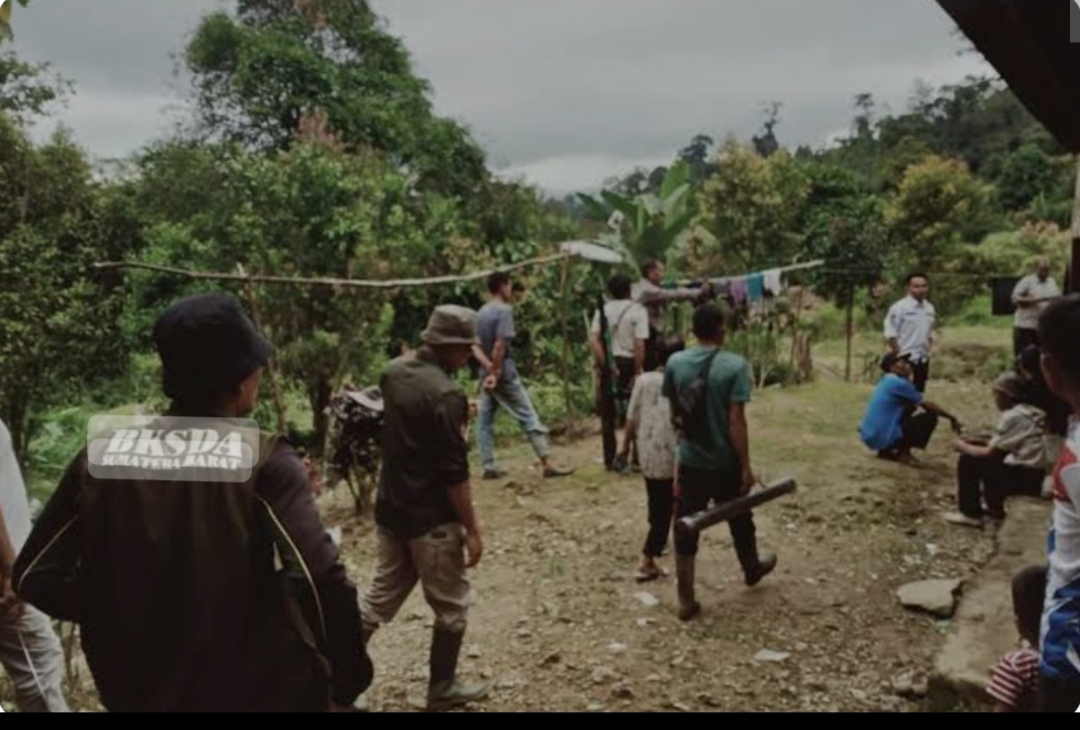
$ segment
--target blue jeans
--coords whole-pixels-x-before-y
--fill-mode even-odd
[[[543,460],[550,456],[546,437],[548,430],[542,423],[520,378],[516,377],[508,381],[500,380],[494,391],[482,390],[479,411],[478,438],[483,468],[485,472],[496,471],[493,426],[497,408],[501,406],[517,419],[523,432],[527,435],[537,457]]]

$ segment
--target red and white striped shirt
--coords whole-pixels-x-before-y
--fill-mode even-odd
[[[987,691],[993,699],[1017,711],[1031,711],[1038,680],[1040,657],[1037,652],[1025,644],[1024,648],[1005,655],[993,669]]]

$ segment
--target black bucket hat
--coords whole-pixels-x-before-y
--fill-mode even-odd
[[[236,387],[258,369],[266,364],[274,351],[274,346],[260,334],[235,298],[224,294],[204,294],[186,298],[176,303],[159,318],[154,328],[153,337],[163,366],[163,388],[165,395],[174,400],[214,396]]]

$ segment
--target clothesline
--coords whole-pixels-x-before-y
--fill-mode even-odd
[[[272,276],[252,274],[206,272],[186,270],[173,267],[136,262],[101,262],[93,264],[95,268],[130,268],[148,270],[196,279],[223,280],[316,286],[329,286],[385,289],[422,286],[473,281],[486,278],[496,271],[512,271],[530,266],[539,265],[569,258],[573,255],[561,251],[560,253],[501,266],[495,269],[460,275],[453,275],[425,278],[387,280],[362,280],[320,277],[312,278]]]
[[[782,274],[794,271],[823,267],[826,263],[823,259],[780,267],[776,267],[748,274],[734,275],[722,277],[712,277],[707,280],[711,282],[729,282],[740,279],[746,279],[756,276],[764,276],[768,274]],[[660,286],[664,288],[675,288],[679,287],[694,288],[701,286],[704,279],[699,278],[695,279],[689,279],[665,281]]]

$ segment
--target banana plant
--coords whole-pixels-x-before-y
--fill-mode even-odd
[[[24,8],[30,0],[0,0],[0,40],[13,40],[14,36],[11,26],[12,8],[16,1]]]
[[[658,194],[651,192],[633,197],[624,196],[610,191],[601,191],[602,202],[591,196],[579,192],[578,197],[591,217],[608,218],[615,211],[622,216],[618,226],[618,235],[609,241],[636,265],[650,258],[665,261],[671,261],[691,238],[710,238],[709,232],[699,227],[691,228],[695,214],[690,205],[692,188],[689,164],[684,160],[680,160],[667,171]]]

